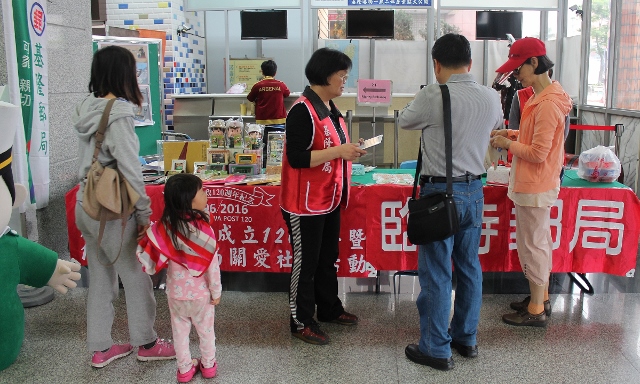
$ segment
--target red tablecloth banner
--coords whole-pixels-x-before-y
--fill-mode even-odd
[[[596,272],[630,276],[634,275],[640,228],[640,203],[632,190],[624,188],[561,188],[560,195],[551,212],[552,236],[554,243],[553,272]],[[287,229],[278,204],[280,187],[264,186],[206,186],[212,220],[220,246],[221,267],[222,271],[259,272],[290,272],[292,258]],[[339,276],[348,277],[375,276],[376,270],[404,270],[417,268],[417,247],[409,242],[406,235],[407,202],[411,192],[411,186],[386,185],[352,186],[352,196],[348,209],[342,212],[341,225],[340,256],[336,264]],[[482,235],[479,253],[483,270],[496,272],[521,271],[515,244],[515,220],[513,203],[506,197],[506,187],[489,186],[484,188],[485,199],[483,214]],[[66,195],[70,256],[86,265],[83,240],[75,225],[74,211],[76,187]],[[162,186],[147,186],[153,209],[152,221],[158,220],[163,210]]]
[[[551,211],[552,238],[554,242],[553,263],[553,272],[572,272],[585,273],[600,272],[624,276],[634,276],[640,231],[640,202],[632,190],[625,188],[561,188],[559,197]],[[366,202],[371,208],[367,213],[367,245],[366,260],[379,270],[396,270],[417,269],[417,247],[409,243],[406,236],[406,216],[408,212],[406,202],[411,192],[411,187],[375,185],[367,187]],[[507,187],[487,186],[483,188],[485,197],[481,240],[479,254],[483,271],[501,272],[521,271],[515,243],[515,211],[513,203],[506,195]]]
[[[268,186],[204,186],[208,198],[208,207],[220,248],[220,265],[222,271],[253,272],[291,272],[292,254],[287,228],[279,207],[279,195],[280,187]],[[338,275],[344,277],[362,277],[375,276],[377,270],[365,261],[365,245],[364,232],[366,216],[366,207],[359,207],[342,214],[351,218],[347,220],[342,219],[340,249],[340,255],[337,263]],[[69,237],[70,256],[86,266],[86,255],[81,234],[75,225],[75,205],[77,186],[66,194],[67,221]],[[154,222],[160,219],[164,206],[162,185],[149,185],[145,188],[151,200],[152,215],[150,219]]]

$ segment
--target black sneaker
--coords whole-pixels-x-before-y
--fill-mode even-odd
[[[303,329],[292,332],[292,336],[296,337],[305,342],[316,345],[325,345],[329,343],[330,339],[328,335],[320,329],[319,325],[314,321],[306,325],[305,325]]]
[[[510,304],[510,308],[515,310],[517,311],[521,311],[527,309],[531,299],[531,296],[527,296],[523,301],[517,302],[513,302]],[[544,310],[547,317],[551,315],[552,311],[551,307],[550,300],[546,300],[543,304],[544,304]]]

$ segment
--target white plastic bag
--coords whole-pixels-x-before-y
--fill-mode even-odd
[[[494,148],[489,144],[484,160],[484,166],[487,171],[491,167],[498,166],[500,159],[501,161],[504,154],[503,161],[507,162],[507,152],[505,149],[504,151]]]
[[[230,87],[226,92],[228,94],[243,94],[247,87],[246,83],[237,83]]]
[[[581,178],[593,182],[612,182],[617,180],[621,172],[621,164],[618,158],[610,148],[600,145],[596,147],[583,152],[579,155],[579,165],[577,175]]]

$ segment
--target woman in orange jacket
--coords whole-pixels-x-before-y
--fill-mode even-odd
[[[552,260],[553,244],[550,227],[550,209],[557,199],[560,188],[559,176],[563,162],[565,119],[572,106],[572,102],[559,83],[550,81],[548,70],[555,64],[547,57],[544,42],[535,38],[524,38],[515,42],[510,49],[508,61],[496,71],[502,73],[512,72],[524,87],[532,86],[534,94],[525,104],[521,118],[520,130],[498,130],[491,133],[491,146],[507,149],[513,154],[513,159],[507,196],[514,202],[516,218],[516,241],[519,260],[530,287],[531,295],[520,302],[510,303],[517,312],[503,315],[502,320],[509,325],[546,327],[551,311],[548,289]]]

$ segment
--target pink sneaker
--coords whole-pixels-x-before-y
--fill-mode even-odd
[[[212,378],[216,376],[218,366],[216,361],[216,364],[215,362],[213,367],[207,368],[203,367],[202,363],[200,361],[200,365],[199,368],[201,372],[202,377],[205,378]]]
[[[162,339],[158,338],[154,347],[147,349],[141,346],[138,349],[138,354],[137,359],[141,361],[148,361],[161,360],[174,359],[176,355],[175,354],[174,346],[170,343]]]
[[[193,359],[192,362],[192,366],[190,370],[184,373],[180,373],[180,371],[178,368],[177,375],[177,381],[180,383],[185,383],[189,382],[198,371],[200,364],[199,360],[197,359]]]
[[[133,351],[133,347],[129,343],[125,344],[114,344],[110,349],[105,352],[97,351],[93,353],[91,365],[97,368],[101,368],[107,365],[113,361],[119,358],[124,357],[128,355]]]

